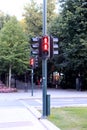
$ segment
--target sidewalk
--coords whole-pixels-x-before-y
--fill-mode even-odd
[[[35,110],[34,109],[34,108],[24,109],[26,108],[20,108],[16,107],[18,108],[0,108],[0,130],[59,130],[59,129],[46,119],[42,119],[36,118],[38,117],[32,114],[34,113],[32,113],[31,109],[33,110],[33,112],[36,112],[33,114],[36,114],[37,111]]]
[[[1,104],[0,111],[0,130],[61,130],[58,128],[49,121],[46,119],[41,117],[40,111],[39,113],[34,107],[30,106],[27,105],[29,104],[24,104],[26,103],[17,99],[34,98],[29,94],[31,94],[30,90],[29,92],[24,92],[23,90],[21,91],[20,91],[16,93],[0,93],[0,102],[3,103],[1,102],[7,103],[11,102],[15,103],[16,100],[17,106],[13,105],[13,107],[11,103],[11,105],[3,106]],[[37,91],[36,89],[34,93],[36,95],[34,95],[36,98],[37,94],[39,98],[41,98],[40,96],[42,95],[41,92],[42,94],[41,90]],[[19,107],[17,102],[18,102],[23,105],[19,105]],[[39,91],[40,93],[40,94],[38,93]]]
[[[20,99],[37,98],[42,98],[42,89],[37,89],[33,90],[33,97],[31,94],[31,90],[29,90],[26,92],[23,90],[19,90],[18,92],[14,93],[0,93],[0,101],[3,102],[10,101],[14,103],[14,101],[20,101],[19,103],[23,105],[17,106],[6,106],[0,107],[0,130],[61,130],[58,128],[49,121],[46,119],[42,118],[40,113],[33,107],[32,106],[28,106],[28,104],[24,104],[26,103],[22,100],[18,100]],[[73,97],[87,97],[87,91],[84,91],[68,90],[49,89],[48,88],[47,93],[50,94],[52,98],[57,98],[70,97],[68,98]]]

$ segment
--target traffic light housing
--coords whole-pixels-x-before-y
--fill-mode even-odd
[[[50,37],[50,57],[51,59],[54,55],[58,55],[59,51],[58,53],[58,38],[53,38],[51,35]]]
[[[35,37],[31,38],[31,43],[32,41],[31,46],[31,56],[35,57],[39,56],[37,57],[46,58],[52,58],[53,56],[58,54],[58,38],[53,38],[55,37],[44,35],[46,36],[39,37]]]
[[[35,62],[34,58],[30,58],[30,65],[33,69],[34,68]]]
[[[38,37],[34,37],[32,38],[31,39],[31,56],[38,56],[39,52],[39,38]]]
[[[41,48],[42,54],[42,58],[49,58],[50,56],[50,40],[49,36],[43,36],[41,39]]]
[[[39,60],[37,56],[35,58],[35,68],[39,67],[38,66],[38,62]]]

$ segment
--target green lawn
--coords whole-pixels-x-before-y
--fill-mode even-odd
[[[51,113],[49,117],[47,118],[52,122],[62,130],[87,130],[87,107],[66,107],[64,108],[57,108],[51,109]]]

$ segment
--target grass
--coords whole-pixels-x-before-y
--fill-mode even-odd
[[[87,130],[87,107],[66,107],[64,108],[55,108],[51,109],[51,113],[49,117],[47,118],[52,122],[62,130]]]

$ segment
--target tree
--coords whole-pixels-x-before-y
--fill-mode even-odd
[[[1,30],[6,22],[10,20],[10,16],[7,14],[6,16],[1,10],[0,13],[0,30]]]
[[[67,54],[69,59],[69,63],[74,64],[74,69],[75,69],[79,68],[78,69],[82,66],[84,66],[81,64],[85,64],[83,62],[83,57],[86,63],[86,55],[87,43],[86,45],[87,41],[87,36],[86,38],[87,32],[87,8],[83,6],[83,5],[85,1],[85,0],[81,1],[83,0],[76,0],[78,1],[74,0],[75,1],[71,0],[72,1],[67,0],[65,3],[64,10],[63,8],[62,15],[62,19],[63,23],[65,26],[66,27],[62,28],[63,36],[63,42],[67,48],[66,47],[65,51]]]
[[[59,37],[60,50],[60,54],[57,56],[62,58],[61,59],[61,60],[58,59],[58,61],[61,61],[60,63],[60,65],[63,70],[63,72],[67,73],[68,76],[69,74],[69,78],[71,73],[72,73],[72,75],[80,72],[81,74],[86,76],[87,74],[86,68],[87,68],[87,49],[87,2],[84,0],[60,0],[61,4],[61,8],[62,8],[60,13],[58,17],[52,23],[50,29],[51,27],[51,31],[50,33],[58,37]]]
[[[32,1],[24,7],[25,13],[24,12],[24,17],[26,21],[27,27],[26,29],[29,36],[30,37],[34,36],[41,35],[42,27],[42,16],[41,7],[37,5],[37,4],[34,0],[30,0]]]
[[[9,69],[9,88],[11,85],[11,76],[12,70],[16,70],[15,71],[17,70],[18,72],[25,71],[23,70],[27,69],[28,61],[28,43],[27,38],[24,32],[23,31],[23,30],[19,23],[16,19],[15,17],[12,17],[4,26],[1,30],[0,35],[0,60],[3,64],[5,68]]]
[[[84,6],[83,6],[85,1],[80,1],[82,0],[78,1],[79,0],[75,1],[71,0],[72,1],[66,0],[61,1],[63,4],[63,8],[61,13],[60,14],[54,21],[51,25],[51,32],[49,33],[53,33],[53,35],[59,36],[60,44],[62,45],[63,51],[64,52],[66,53],[65,57],[68,58],[69,58],[69,57],[66,56],[70,54],[70,58],[71,60],[71,53],[72,55],[74,54],[75,56],[75,52],[77,48],[79,51],[80,52],[81,47],[86,48],[82,46],[86,45],[84,46],[86,46],[87,37],[86,39],[87,31],[87,23],[86,18],[87,12],[86,3],[84,8]],[[78,49],[77,47],[78,45]]]
[[[27,26],[27,30],[28,34],[30,37],[35,36],[42,36],[43,20],[42,22],[43,18],[42,20],[43,7],[42,4],[39,4],[39,5],[33,0],[31,0],[31,2],[23,8],[25,9],[24,17],[26,21]],[[52,1],[48,0],[47,3],[48,1],[47,6],[47,20],[48,28],[50,26],[50,22],[53,20],[56,15],[55,11],[56,5],[56,0],[50,0]]]
[[[28,33],[29,39],[29,41],[31,37],[40,36],[42,36],[43,30],[43,19],[42,15],[43,11],[43,6],[42,4],[38,4],[33,0],[31,0],[29,4],[28,4],[24,7],[25,11],[24,16],[26,23],[27,27],[26,28],[26,32]],[[53,21],[56,16],[56,11],[55,13],[56,5],[56,0],[47,0],[48,4],[47,2],[47,32],[49,36],[49,30],[51,21]],[[39,72],[41,69],[41,64],[40,67]],[[40,72],[39,73],[40,75]]]

